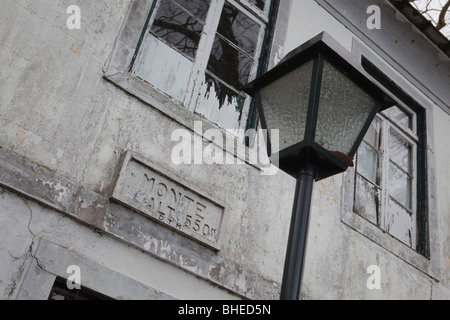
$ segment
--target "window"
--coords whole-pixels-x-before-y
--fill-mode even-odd
[[[372,124],[358,151],[357,158],[357,165],[354,210],[359,214],[411,247],[416,243],[416,201],[414,201],[417,190],[415,183],[417,179],[417,163],[416,165],[418,138],[413,125],[415,116],[411,111],[394,106],[380,114]]]
[[[381,229],[423,255],[428,256],[428,247],[426,177],[426,142],[425,117],[423,109],[396,87],[394,83],[385,82],[382,76],[379,80],[402,100],[409,103],[414,108],[409,108],[405,104],[393,106],[379,113],[373,122],[358,151],[356,160],[355,183],[353,207],[353,211]],[[368,69],[377,75],[373,65]],[[369,62],[363,60],[363,64],[367,66]]]
[[[261,55],[264,50],[263,44],[268,26],[274,21],[270,17],[273,12],[273,4],[279,1],[261,0],[154,0],[145,26],[130,67],[130,72],[190,110],[224,129],[247,129],[247,119],[252,109],[250,98],[240,89],[253,78],[257,75]]]

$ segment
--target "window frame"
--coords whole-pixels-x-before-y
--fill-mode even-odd
[[[189,109],[166,94],[150,85],[131,73],[131,66],[136,58],[136,53],[148,27],[156,2],[148,0],[132,0],[117,37],[116,42],[103,70],[103,78],[152,107],[183,126],[194,131],[194,122],[202,122],[204,132],[210,129],[219,129],[227,139],[234,139],[237,147],[228,143],[224,146],[219,146],[242,161],[262,171],[265,165],[249,163],[248,159],[258,157],[258,146],[248,139],[247,135],[230,137],[230,133]],[[264,36],[263,45],[258,59],[256,77],[269,69],[272,47],[277,40],[275,33],[275,24],[279,15],[285,15],[289,9],[291,0],[284,2],[277,0],[272,0],[271,5],[266,6],[267,18],[269,23]],[[258,120],[256,108],[253,99],[248,99],[249,105],[247,120],[242,122],[246,125],[240,132],[250,129],[258,129]],[[237,151],[240,145],[247,151],[243,154]],[[281,21],[281,27],[286,28],[285,22]],[[255,6],[248,2],[249,7]],[[215,140],[208,140],[214,144]],[[250,140],[255,139],[251,136]]]
[[[162,91],[157,89],[149,83],[148,88],[155,94],[158,92],[164,95],[177,104],[185,108],[195,114],[199,109],[200,93],[206,84],[203,84],[206,75],[212,77],[231,90],[239,94],[238,90],[234,88],[208,70],[209,57],[216,37],[219,23],[224,6],[227,2],[258,24],[260,29],[258,34],[255,53],[252,59],[254,62],[250,71],[249,80],[256,78],[259,73],[266,71],[260,65],[267,65],[267,58],[268,54],[264,51],[268,50],[266,43],[272,41],[272,37],[267,37],[267,35],[273,28],[276,20],[273,16],[277,15],[277,11],[279,4],[279,0],[268,0],[263,12],[248,0],[212,0],[203,27],[202,35],[194,58],[187,57],[193,64],[183,101],[179,102],[172,99]],[[147,0],[152,3],[148,10],[148,15],[141,31],[139,39],[129,66],[130,75],[133,76],[133,70],[137,61],[141,47],[150,34],[161,42],[165,41],[151,33],[150,29],[154,21],[160,2],[159,0]],[[239,127],[233,128],[222,128],[237,130],[240,132],[250,129],[256,129],[256,124],[248,119],[254,111],[251,97],[245,95],[245,102],[240,115],[243,120],[239,122]],[[206,116],[200,116],[201,118],[210,122],[216,127],[221,127]],[[166,44],[181,55],[186,56],[168,43]],[[239,141],[243,140],[244,136],[237,136]]]
[[[418,167],[423,167],[425,175],[417,185],[418,204],[417,213],[417,231],[418,237],[417,250],[412,249],[371,222],[353,211],[355,184],[355,168],[349,168],[343,175],[341,222],[356,232],[439,282],[441,274],[440,248],[433,235],[439,233],[439,224],[437,212],[437,204],[434,194],[436,194],[436,177],[433,128],[433,110],[435,105],[425,96],[421,94],[418,90],[409,80],[409,76],[401,73],[390,65],[371,49],[354,37],[352,48],[352,54],[364,64],[365,59],[369,62],[375,70],[368,70],[369,66],[365,62],[365,68],[374,82],[385,88],[386,92],[389,92],[396,103],[410,108],[417,113],[417,135],[422,143],[418,145]],[[385,77],[376,77],[376,71]]]
[[[416,113],[405,105],[398,105],[398,108],[412,116],[412,120],[413,128],[411,129],[405,127],[390,117],[385,110],[377,115],[376,118],[380,124],[380,140],[381,142],[377,151],[380,157],[379,161],[380,179],[379,185],[358,171],[358,158],[356,159],[355,180],[355,195],[354,206],[356,203],[356,195],[357,191],[356,180],[357,175],[379,190],[381,195],[380,204],[380,209],[376,216],[377,221],[376,226],[389,233],[388,227],[389,211],[389,205],[391,201],[404,210],[411,216],[412,221],[417,221],[418,200],[418,194],[417,192],[419,180],[426,179],[426,173],[420,171],[424,168],[419,168],[417,162],[417,158],[419,154],[419,146],[422,142],[417,134],[413,131],[417,127],[416,122],[420,120]],[[405,205],[393,197],[389,190],[391,181],[390,176],[390,168],[391,164],[398,166],[390,157],[390,138],[392,129],[394,131],[412,147],[411,168],[411,172],[407,172],[402,168],[398,168],[404,173],[411,177],[410,206]],[[417,223],[413,228],[413,233],[411,234],[410,245],[393,235],[392,236],[403,242],[415,250],[417,250]],[[419,252],[426,256],[428,252]],[[356,213],[356,207],[352,210]]]

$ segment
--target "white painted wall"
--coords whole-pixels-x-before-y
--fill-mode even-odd
[[[298,46],[324,31],[328,33],[344,47],[351,52],[352,42],[352,33],[314,1],[292,1],[291,14],[289,20],[288,31],[285,46],[286,53],[294,49]]]

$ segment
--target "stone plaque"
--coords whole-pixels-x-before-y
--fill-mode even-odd
[[[153,219],[158,222],[191,238],[199,241],[216,250],[220,250],[219,241],[225,211],[224,207],[197,191],[193,190],[185,185],[153,168],[128,153],[126,156],[112,194],[112,198]]]

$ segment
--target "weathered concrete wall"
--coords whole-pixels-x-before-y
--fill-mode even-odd
[[[38,277],[32,277],[37,272],[42,277],[46,274],[64,276],[69,276],[66,270],[69,265],[79,265],[81,269],[81,283],[101,292],[106,288],[112,286],[118,288],[112,297],[118,299],[167,299],[172,297],[179,299],[236,299],[237,297],[206,282],[200,280],[191,274],[152,257],[128,245],[93,231],[88,227],[74,223],[73,219],[3,189],[0,195],[0,208],[1,216],[0,230],[3,242],[0,252],[2,258],[0,290],[2,299],[27,298],[34,299],[38,297],[46,299],[54,281],[44,281],[44,286],[24,285],[24,282],[42,283]],[[47,240],[56,245],[61,252],[48,256],[38,254]],[[91,278],[100,278],[102,282],[94,282]],[[83,260],[88,260],[92,264],[83,264]],[[120,279],[116,274],[120,275],[127,279]]]
[[[4,0],[0,13],[0,168],[0,295],[1,299],[46,298],[54,277],[63,275],[66,265],[81,263],[85,268],[84,278],[91,287],[117,298],[137,298],[132,292],[142,292],[142,299],[174,298],[179,299],[230,299],[235,298],[276,299],[279,292],[295,181],[280,171],[276,176],[263,176],[255,165],[175,165],[170,160],[173,143],[170,139],[174,130],[187,127],[175,115],[171,118],[159,109],[173,109],[169,100],[152,107],[103,78],[120,29],[128,13],[131,1]],[[346,175],[340,175],[316,184],[302,297],[308,299],[408,299],[449,298],[450,257],[447,249],[450,245],[450,205],[446,192],[449,188],[450,175],[449,154],[445,137],[450,134],[449,116],[412,86],[414,92],[428,103],[430,152],[437,161],[430,163],[430,170],[437,173],[432,197],[438,200],[430,215],[433,225],[431,240],[437,245],[432,253],[433,267],[440,270],[439,278],[429,270],[422,271],[399,255],[381,246],[343,222]],[[225,209],[226,217],[219,251],[214,250],[110,199],[123,156],[128,149],[146,164],[197,192],[218,200]],[[292,49],[322,31],[326,31],[351,52],[354,44],[354,34],[314,1],[292,1],[284,6],[290,10],[290,18],[283,21],[287,30],[277,30],[271,66]],[[82,11],[82,30],[70,30],[66,28],[67,6],[78,4]],[[378,265],[382,272],[382,290],[369,290],[366,285],[369,265]],[[108,277],[94,279],[99,273],[121,279],[116,288],[108,282]],[[64,259],[52,260],[51,255],[59,252]],[[34,281],[40,284],[41,292],[32,289]]]
[[[8,1],[3,4],[0,59],[1,66],[0,141],[2,156],[2,185],[21,196],[4,193],[2,203],[2,250],[11,258],[1,262],[2,298],[11,298],[18,295],[27,253],[37,249],[34,237],[42,237],[105,265],[114,269],[114,263],[99,261],[97,255],[103,256],[108,249],[99,243],[96,249],[83,247],[84,238],[99,242],[91,229],[79,226],[79,222],[90,225],[103,234],[109,245],[127,248],[122,242],[146,252],[134,270],[127,270],[125,260],[119,272],[156,288],[161,279],[170,279],[160,290],[176,298],[201,298],[197,293],[204,292],[206,297],[231,297],[227,291],[234,292],[234,296],[265,299],[277,298],[287,225],[292,201],[293,179],[282,174],[272,177],[262,177],[259,168],[246,165],[200,166],[176,166],[170,160],[173,143],[170,139],[173,131],[183,127],[177,122],[113,85],[102,76],[131,1],[102,1],[77,3],[82,9],[82,30],[69,30],[66,26],[66,8],[74,3],[70,1]],[[228,218],[224,229],[221,250],[216,252],[166,229],[124,207],[108,202],[121,157],[126,150],[130,150],[168,174],[185,181],[189,188],[207,193],[225,204]],[[211,289],[201,290],[186,285],[192,276],[202,277]],[[185,269],[190,274],[184,282],[172,277],[169,270]],[[37,206],[36,202],[51,208],[37,210],[30,225],[29,206]],[[163,263],[149,256],[168,262],[174,268],[158,269],[153,265]],[[60,232],[58,224],[52,220],[64,219],[68,229]],[[17,236],[27,239],[16,246]],[[149,275],[161,272],[150,281]],[[24,203],[23,195],[32,199]],[[18,220],[9,221],[11,215]]]

